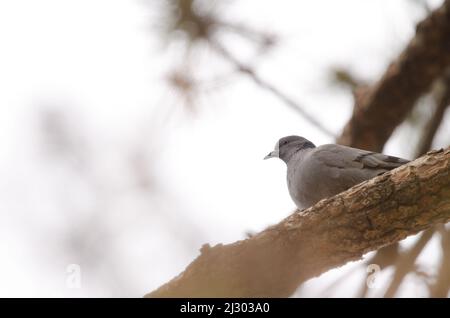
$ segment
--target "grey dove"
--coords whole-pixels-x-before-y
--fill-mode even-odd
[[[263,159],[278,157],[287,164],[287,182],[289,194],[299,209],[304,209],[313,205],[322,199],[333,196],[357,184],[405,164],[410,161],[400,158],[335,144],[327,144],[316,147],[311,141],[299,136],[288,136],[280,139],[276,144],[274,150]]]

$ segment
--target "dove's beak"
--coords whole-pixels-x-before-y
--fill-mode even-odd
[[[276,157],[279,157],[279,152],[276,150],[275,150],[271,152],[266,156],[265,155],[264,160]]]

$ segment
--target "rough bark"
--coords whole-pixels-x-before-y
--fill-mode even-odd
[[[151,297],[286,297],[291,295],[299,284],[328,270],[360,258],[366,253],[401,240],[438,223],[444,223],[450,220],[450,148],[444,150],[432,152],[408,164],[358,185],[333,197],[321,201],[314,206],[304,211],[297,211],[279,223],[248,239],[225,245],[219,244],[213,247],[204,245],[199,256],[177,277],[146,296]]]
[[[336,142],[349,146],[381,152],[384,145],[394,130],[404,119],[419,97],[428,91],[433,81],[442,75],[450,64],[450,0],[446,0],[441,7],[432,12],[427,18],[417,25],[416,34],[407,47],[396,60],[392,62],[380,80],[371,87],[362,88],[356,95],[354,111],[342,134]]]

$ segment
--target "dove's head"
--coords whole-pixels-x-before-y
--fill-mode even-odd
[[[280,139],[276,144],[273,151],[268,154],[264,159],[267,159],[277,157],[287,163],[294,154],[299,151],[305,149],[311,148],[315,148],[314,144],[305,138],[298,136],[288,136]]]

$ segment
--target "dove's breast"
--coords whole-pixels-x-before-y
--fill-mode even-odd
[[[359,182],[349,180],[342,169],[331,168],[319,161],[314,159],[314,151],[313,149],[303,154],[299,154],[297,158],[288,164],[287,182],[290,195],[298,208],[303,209],[310,207],[322,199],[333,196],[349,188],[353,185]]]

